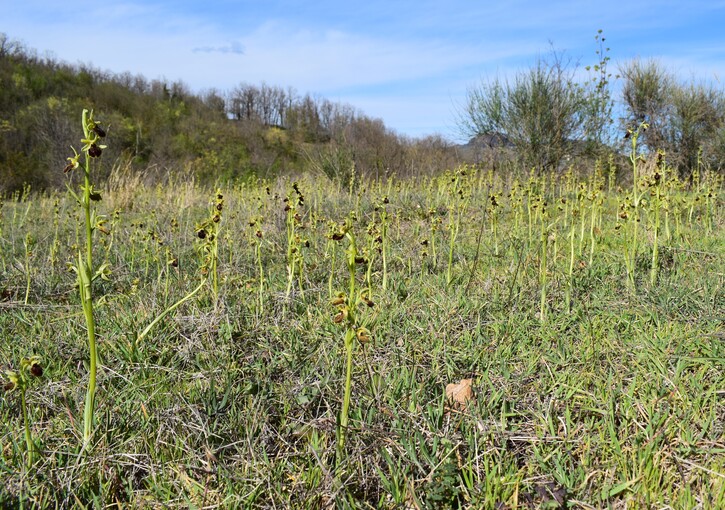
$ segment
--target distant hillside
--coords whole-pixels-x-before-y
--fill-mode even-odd
[[[42,56],[0,33],[0,193],[6,194],[28,183],[35,189],[62,187],[66,178],[61,171],[71,145],[79,146],[81,110],[90,107],[109,130],[108,148],[104,153],[106,175],[114,164],[127,166],[151,179],[173,172],[191,173],[199,180],[208,182],[254,177],[272,177],[282,173],[311,171],[325,174],[334,179],[348,179],[353,167],[356,172],[373,176],[431,173],[456,165],[461,159],[451,144],[436,136],[419,139],[403,137],[388,129],[381,120],[369,117],[352,106],[297,93],[294,89],[260,85],[241,84],[230,91],[211,90],[193,94],[184,83],[153,80],[128,73],[114,74],[82,64],[73,65]]]

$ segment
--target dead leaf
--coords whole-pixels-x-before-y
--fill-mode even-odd
[[[447,399],[453,403],[453,407],[460,410],[465,410],[469,402],[474,400],[472,388],[473,379],[463,379],[456,384],[452,383],[448,384],[445,390]]]
[[[566,508],[567,492],[565,488],[553,482],[549,482],[542,485],[537,486],[535,490],[537,494],[542,500],[542,504],[549,508]]]

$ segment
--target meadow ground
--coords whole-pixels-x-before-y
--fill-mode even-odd
[[[94,267],[109,266],[92,284],[99,362],[94,429],[89,446],[83,449],[83,406],[88,380],[88,343],[75,275],[70,269],[86,239],[79,207],[69,195],[24,193],[4,200],[0,212],[0,361],[5,369],[19,370],[22,358],[37,354],[44,375],[28,378],[25,396],[33,456],[28,452],[19,387],[3,393],[0,409],[0,507],[188,508],[725,508],[725,246],[722,180],[710,175],[686,184],[667,174],[620,187],[608,175],[502,178],[484,170],[461,168],[434,178],[334,184],[323,178],[305,177],[206,189],[181,180],[146,188],[132,179],[112,179],[95,207],[101,220],[94,234]],[[349,416],[342,446],[341,412],[346,399],[346,348],[351,349]],[[446,396],[446,386],[461,383],[462,393]]]

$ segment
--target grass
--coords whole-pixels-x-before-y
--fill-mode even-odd
[[[83,450],[83,400],[89,372],[84,320],[68,268],[83,243],[78,207],[66,195],[26,193],[4,200],[0,212],[0,361],[9,369],[32,353],[43,357],[44,377],[27,390],[28,413],[38,456],[27,468],[22,413],[17,392],[4,393],[0,407],[0,507],[365,508],[725,508],[725,338],[725,248],[722,181],[705,175],[694,190],[673,185],[664,192],[683,202],[677,235],[659,236],[658,278],[651,283],[652,231],[641,221],[636,258],[626,261],[617,213],[627,190],[605,192],[593,213],[583,200],[579,217],[567,217],[554,205],[590,181],[522,177],[517,184],[469,168],[465,214],[459,222],[449,185],[451,176],[384,183],[360,181],[346,190],[321,178],[296,178],[305,205],[296,204],[295,234],[306,243],[294,273],[298,285],[289,286],[286,197],[291,182],[250,183],[224,187],[224,227],[217,241],[218,290],[197,289],[202,264],[195,227],[207,220],[214,192],[186,182],[132,189],[116,181],[96,207],[112,221],[110,234],[95,237],[94,258],[110,265],[109,280],[94,281],[94,309],[100,354],[93,441]],[[371,331],[370,344],[355,342],[344,452],[339,454],[339,415],[344,400],[347,357],[329,293],[351,286],[343,246],[329,241],[330,226],[353,217],[351,227],[361,240],[385,196],[386,287],[381,256],[375,256],[368,286],[365,263],[357,266],[357,284],[371,302],[355,326]],[[445,385],[472,377],[475,400],[462,409],[445,401]],[[444,247],[448,259],[434,264],[430,247]],[[487,209],[496,194],[496,237]],[[31,258],[24,242],[29,231],[35,240]],[[571,234],[576,231],[575,262],[571,270]],[[144,328],[181,299],[151,330]],[[536,209],[537,200],[549,203],[546,216]],[[579,230],[583,215],[587,230],[580,247]]]

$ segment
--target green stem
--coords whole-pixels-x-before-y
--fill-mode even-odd
[[[654,209],[654,233],[650,280],[651,285],[655,285],[657,280],[658,272],[658,241],[660,226],[659,201],[660,203],[659,190],[656,190],[655,197],[653,205]]]
[[[258,241],[256,248],[256,256],[258,265],[259,273],[259,312],[261,316],[264,306],[264,269],[262,261],[261,252],[261,241]]]
[[[29,300],[29,296],[31,285],[30,259],[26,253],[26,262],[25,266],[26,274],[26,290],[24,300],[24,305],[27,305]]]
[[[384,212],[382,216],[381,229],[382,247],[382,263],[383,269],[382,288],[383,292],[387,290],[387,281],[388,277],[387,266],[387,246],[388,242],[387,237],[387,212]]]
[[[573,289],[573,274],[575,258],[575,225],[572,221],[570,232],[570,255],[568,275],[568,280],[566,296],[566,306],[567,312],[571,312],[571,297]]]
[[[460,212],[459,210],[454,221],[451,225],[451,234],[449,250],[448,259],[447,276],[446,280],[447,286],[451,284],[453,277],[452,273],[453,263],[453,257],[456,240],[458,235],[460,220]]]
[[[346,369],[345,386],[343,403],[340,417],[338,441],[338,450],[340,458],[345,445],[348,432],[349,416],[349,411],[351,396],[352,368],[352,360],[355,332],[353,326],[348,326],[345,338],[346,360]]]
[[[93,420],[96,386],[97,364],[97,352],[95,338],[95,323],[93,311],[91,284],[91,275],[88,267],[79,252],[78,266],[79,284],[82,304],[86,321],[89,347],[89,381],[84,410],[84,446],[87,446],[91,438],[93,426]]]
[[[218,232],[215,231],[215,236],[213,240],[211,263],[212,280],[213,296],[215,307],[218,301],[218,274],[217,270],[218,260]]]
[[[27,410],[26,395],[26,391],[24,387],[21,392],[21,401],[22,415],[24,424],[24,428],[27,451],[27,466],[30,470],[34,461],[35,453],[35,446],[33,442]]]
[[[84,182],[82,204],[84,210],[86,241],[86,259],[84,263],[79,253],[79,264],[78,269],[81,298],[86,320],[89,349],[89,380],[84,411],[84,446],[87,446],[90,441],[92,433],[96,386],[97,366],[97,350],[95,334],[95,323],[93,306],[92,283],[93,268],[92,249],[92,234],[93,230],[91,210],[91,199],[90,156],[86,151],[84,159]],[[87,132],[87,110],[83,110],[83,127]]]
[[[595,248],[595,235],[596,213],[596,196],[591,205],[591,210],[590,233],[590,246],[589,263],[589,267],[591,267],[593,263],[593,259]]]
[[[141,333],[139,333],[136,339],[136,342],[140,342],[150,331],[153,327],[169,313],[173,311],[177,308],[182,304],[190,299],[199,292],[206,282],[205,280],[202,280],[200,284],[191,292],[169,307],[152,321]]]
[[[541,255],[540,278],[541,291],[540,308],[540,317],[542,322],[546,322],[546,281],[547,249],[548,235],[545,227],[542,223],[541,240]]]
[[[357,250],[356,246],[355,237],[351,230],[351,221],[348,219],[348,231],[346,235],[350,243],[348,250],[348,268],[350,277],[347,301],[347,318],[346,322],[347,326],[346,333],[344,341],[346,354],[346,368],[345,385],[343,403],[339,419],[338,448],[337,462],[339,463],[342,458],[348,430],[349,416],[349,410],[351,397],[351,393],[353,350],[355,335],[356,315],[356,283],[355,278]]]

